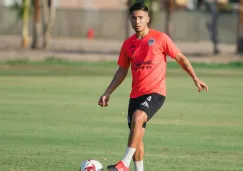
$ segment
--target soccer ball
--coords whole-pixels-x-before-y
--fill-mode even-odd
[[[86,160],[84,161],[83,161],[80,167],[80,171],[103,171],[103,167],[101,163],[99,161],[95,160]]]

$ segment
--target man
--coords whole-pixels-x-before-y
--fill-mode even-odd
[[[206,2],[208,6],[210,14],[211,14],[211,21],[206,23],[206,25],[210,34],[212,43],[213,43],[213,53],[216,55],[220,53],[220,51],[218,47],[219,42],[218,41],[218,18],[219,14],[217,4],[217,0],[207,0]]]
[[[124,158],[116,164],[106,167],[110,171],[129,171],[130,163],[133,157],[136,171],[143,171],[143,164],[144,148],[142,140],[145,132],[146,124],[160,108],[163,104],[166,96],[166,87],[165,83],[166,67],[166,54],[167,54],[176,60],[181,66],[192,78],[199,92],[205,89],[208,91],[208,86],[197,77],[190,63],[184,55],[179,50],[172,41],[166,34],[148,28],[149,17],[148,14],[148,8],[142,3],[136,3],[130,7],[131,21],[132,26],[136,33],[123,43],[118,61],[119,67],[114,76],[112,81],[104,93],[99,99],[98,104],[102,107],[108,106],[108,102],[111,94],[123,81],[127,75],[130,64],[131,64],[132,78],[132,89],[130,97],[128,112],[128,125],[130,129],[130,132],[128,140],[128,146]]]

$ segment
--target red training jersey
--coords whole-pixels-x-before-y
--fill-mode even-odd
[[[127,39],[123,44],[121,48],[120,55],[118,61],[118,65],[123,68],[129,68],[131,63],[132,81],[132,89],[130,94],[130,98],[135,98],[142,95],[152,93],[157,93],[166,96],[166,55],[168,55],[172,58],[175,58],[180,52],[180,51],[169,37],[164,33],[151,29],[150,29],[148,34],[141,39],[137,39],[136,34]]]

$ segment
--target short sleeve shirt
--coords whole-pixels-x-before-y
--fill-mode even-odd
[[[130,98],[135,98],[141,96],[145,94],[156,93],[166,96],[166,55],[170,56],[171,58],[175,58],[180,52],[180,51],[169,37],[164,33],[151,29],[147,35],[141,39],[137,39],[136,35],[132,36],[123,43],[118,60],[118,66],[125,68],[129,68],[131,64],[132,80],[132,89],[130,94]]]

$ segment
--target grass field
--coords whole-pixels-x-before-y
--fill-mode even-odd
[[[54,64],[18,63],[0,63],[0,171],[77,171],[81,162],[86,159],[91,158],[97,159],[105,166],[116,162],[124,155],[128,133],[126,116],[131,80],[129,75],[125,81],[112,95],[109,107],[101,109],[97,104],[98,99],[111,80],[116,67],[112,63],[106,64],[86,64],[72,65]],[[209,93],[198,93],[192,81],[183,71],[172,64],[168,70],[167,85],[167,97],[165,105],[148,124],[144,140],[145,144],[145,171],[243,171],[243,67],[209,67],[201,66],[196,68],[200,77],[209,84]]]

